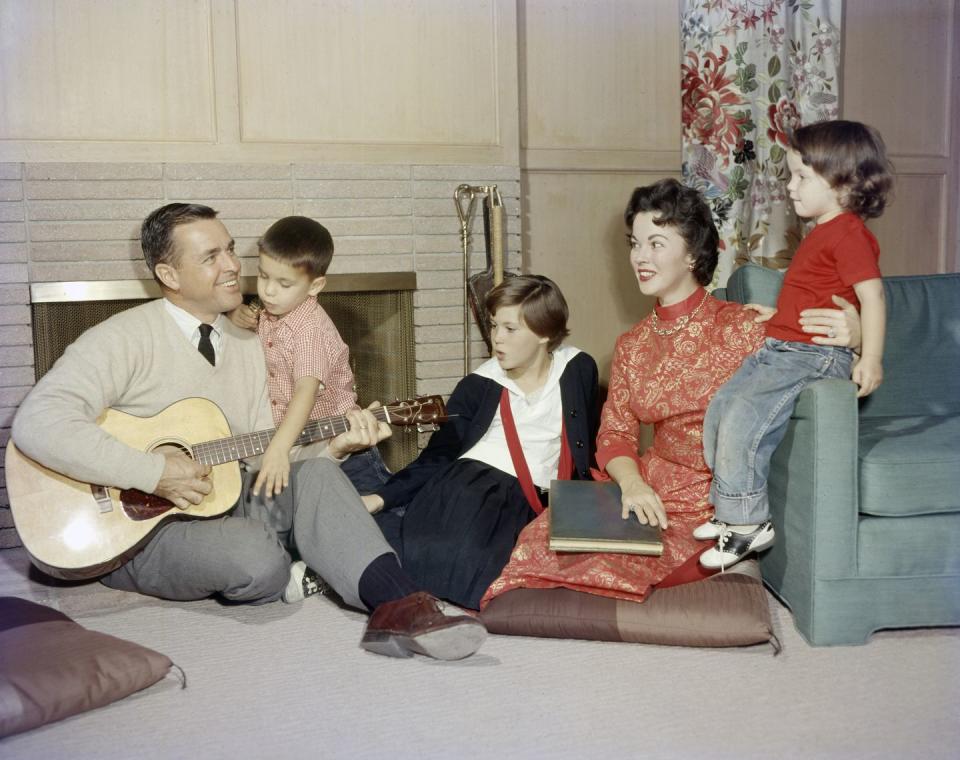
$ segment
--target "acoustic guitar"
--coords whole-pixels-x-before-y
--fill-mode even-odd
[[[33,562],[46,573],[65,580],[93,578],[116,569],[135,555],[161,525],[173,519],[200,519],[218,517],[230,510],[240,496],[242,484],[239,460],[264,453],[276,429],[232,436],[226,419],[219,407],[208,399],[190,398],[176,402],[152,417],[138,417],[109,408],[96,422],[102,429],[133,448],[150,453],[175,448],[201,463],[213,466],[209,477],[213,488],[200,504],[183,509],[160,497],[132,489],[125,490],[77,481],[47,468],[21,453],[11,440],[6,449],[6,481],[15,527]],[[371,410],[377,419],[393,425],[429,428],[446,419],[446,409],[441,396],[429,396],[390,404]],[[346,416],[336,416],[308,422],[296,442],[300,445],[331,438],[350,429]]]

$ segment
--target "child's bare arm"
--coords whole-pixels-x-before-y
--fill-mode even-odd
[[[262,465],[252,490],[255,495],[259,494],[261,487],[265,485],[264,498],[270,498],[280,494],[288,484],[290,467],[289,456],[291,449],[304,427],[314,405],[320,381],[317,377],[307,376],[296,381],[293,394],[283,419],[263,456]]]
[[[259,313],[248,304],[243,303],[233,310],[227,313],[228,318],[237,326],[244,329],[256,330],[258,321],[257,314]]]
[[[857,397],[865,397],[874,391],[881,383],[883,378],[882,361],[886,321],[885,297],[881,278],[875,278],[855,284],[854,288],[861,305],[861,329],[862,333],[861,356],[854,366],[852,378],[859,387]]]

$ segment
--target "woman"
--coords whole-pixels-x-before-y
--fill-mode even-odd
[[[703,457],[702,438],[705,409],[715,390],[731,376],[744,358],[764,341],[762,324],[773,311],[756,305],[746,307],[711,297],[704,288],[716,268],[718,239],[709,208],[697,192],[670,178],[635,190],[625,212],[632,265],[641,293],[658,299],[654,311],[618,339],[613,357],[608,398],[602,412],[596,457],[602,476],[620,484],[624,514],[663,528],[664,553],[659,558],[608,553],[560,554],[548,550],[549,517],[545,512],[523,531],[509,564],[484,596],[482,604],[513,588],[566,587],[623,599],[642,600],[652,588],[706,577],[707,572],[698,569],[696,558],[707,546],[693,538],[693,530],[713,515],[708,499],[711,476]],[[807,331],[827,334],[834,329],[835,338],[818,338],[818,342],[844,345],[850,342],[850,321],[859,329],[855,316],[840,310],[813,315]],[[654,425],[654,443],[641,457],[637,454],[640,423]]]
[[[464,607],[477,609],[482,594],[506,564],[520,531],[542,510],[550,483],[554,478],[589,478],[597,418],[597,367],[590,355],[560,343],[567,334],[568,307],[559,289],[551,280],[540,276],[510,277],[489,293],[485,305],[491,317],[491,336],[495,356],[458,383],[447,404],[449,419],[434,435],[416,460],[392,477],[378,492],[363,498],[410,575],[429,592]]]

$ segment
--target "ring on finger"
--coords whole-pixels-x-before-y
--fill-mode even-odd
[[[836,337],[836,330],[832,327],[830,327],[827,333],[828,337],[832,339]]]

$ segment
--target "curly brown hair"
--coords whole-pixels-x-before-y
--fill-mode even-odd
[[[884,141],[876,129],[860,122],[843,120],[832,120],[819,122],[798,128],[788,135],[790,148],[799,154],[804,164],[810,167],[840,194],[841,203],[845,209],[865,218],[876,218],[882,214],[889,200],[893,185],[892,166],[887,158]]]
[[[650,185],[638,187],[632,193],[624,214],[624,219],[628,230],[632,229],[634,218],[640,212],[652,212],[658,214],[653,223],[659,226],[672,226],[684,240],[688,253],[694,260],[693,275],[698,283],[705,286],[710,283],[718,262],[719,237],[709,205],[697,190],[683,185],[674,178],[664,178]]]

